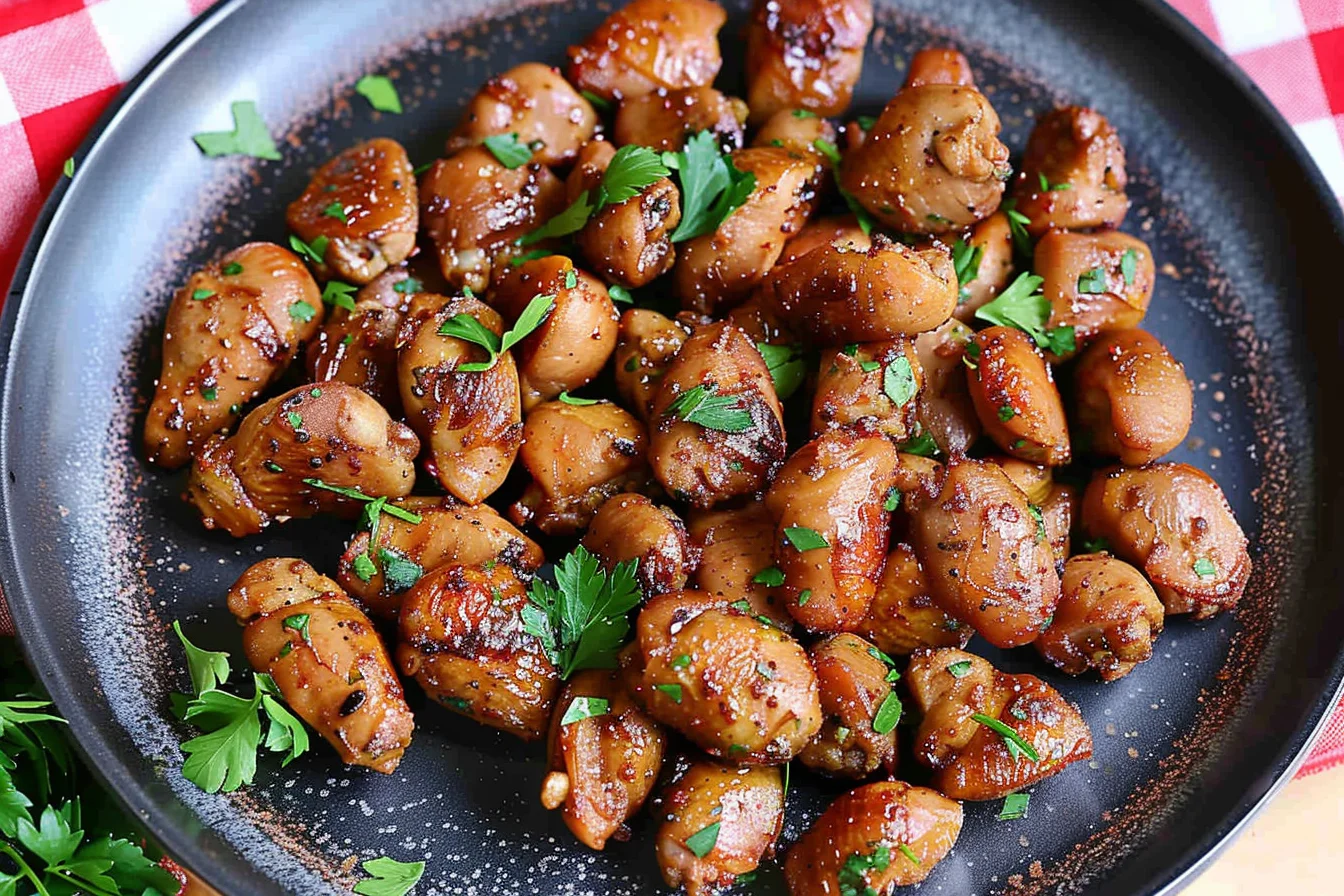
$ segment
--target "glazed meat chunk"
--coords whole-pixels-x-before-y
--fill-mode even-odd
[[[384,513],[379,517],[375,532],[363,528],[352,536],[339,562],[337,578],[346,591],[374,614],[386,618],[397,618],[405,592],[424,574],[448,564],[479,565],[495,562],[505,564],[526,581],[545,560],[540,547],[487,505],[466,505],[449,498],[409,497],[391,503],[414,517],[410,520]]]
[[[675,260],[675,252],[670,237],[681,220],[680,192],[670,179],[662,177],[633,197],[622,202],[604,205],[595,212],[574,238],[587,266],[609,281],[630,288],[644,286],[671,269]],[[584,147],[566,182],[567,201],[573,204],[583,192],[597,190],[616,151],[609,142],[593,141]]]
[[[774,593],[799,623],[814,631],[837,631],[855,629],[866,614],[887,549],[890,526],[889,504],[899,461],[895,447],[885,437],[844,430],[831,430],[801,448],[787,462],[765,496],[766,505],[777,521],[774,558],[784,580]]]
[[[1074,370],[1077,427],[1086,434],[1088,448],[1097,454],[1117,456],[1127,466],[1140,466],[1158,459],[1184,442],[1193,416],[1193,393],[1183,367],[1154,336],[1137,329],[1106,333],[1082,355]]]
[[[760,293],[763,301],[795,332],[822,344],[837,345],[878,341],[901,335],[914,335],[939,326],[950,317],[957,304],[958,282],[949,252],[940,246],[916,250],[878,235],[867,248],[839,242],[822,245],[789,264],[775,268],[766,279]]]
[[[915,755],[920,762],[934,769],[933,786],[947,797],[963,800],[991,800],[1003,797],[1063,770],[1068,764],[1091,757],[1092,737],[1077,708],[1036,676],[1003,674],[977,655],[950,649],[922,650],[913,655],[906,677],[911,696],[923,716],[916,734]]]
[[[717,35],[726,20],[726,12],[713,0],[632,0],[611,14],[581,45],[568,48],[567,81],[608,101],[638,97],[661,88],[678,89],[711,85],[722,64]]]
[[[844,156],[838,182],[882,223],[902,232],[938,234],[970,226],[997,210],[1010,169],[1008,149],[998,139],[1000,119],[986,98],[972,86],[928,84],[903,89],[889,102],[861,145]]]
[[[465,503],[479,504],[503,484],[522,440],[520,383],[511,351],[504,351],[492,360],[484,347],[462,336],[480,327],[499,337],[505,330],[501,315],[475,298],[424,294],[416,297],[399,336],[398,376],[401,398],[408,422],[428,444],[430,470],[449,493]]]
[[[292,558],[271,558],[251,566],[229,590],[228,609],[243,626],[243,647],[253,668],[270,675],[288,705],[336,749],[343,762],[392,774],[410,743],[414,722],[389,656],[370,620],[335,582],[317,573],[307,562]]]
[[[161,370],[142,436],[148,460],[171,470],[188,463],[209,437],[240,418],[242,407],[283,374],[301,344],[321,327],[324,307],[315,283],[299,258],[287,250],[269,243],[248,243],[194,274],[174,295],[165,326]]]
[[[784,865],[790,896],[808,896],[856,893],[895,893],[895,888],[911,886],[925,879],[950,851],[960,834],[963,818],[961,805],[933,790],[896,781],[867,784],[839,797],[818,819],[790,851]]]
[[[1030,219],[1029,229],[1034,237],[1051,229],[1070,230],[1103,227],[1118,227],[1123,221],[1129,206],[1125,153],[1117,133],[1104,116],[1091,108],[1069,106],[1053,110],[1042,117],[1033,129],[1024,153],[1022,169],[1014,188],[1018,211]]]
[[[695,761],[680,759],[671,781],[655,803],[655,813],[664,820],[655,836],[657,859],[667,886],[684,888],[687,896],[714,896],[738,877],[756,869],[763,858],[770,856],[783,825],[785,796],[781,774],[778,768],[724,765],[703,759]],[[705,830],[712,830],[715,836],[707,850]]]
[[[420,193],[421,223],[436,251],[442,273],[451,286],[484,292],[501,265],[521,250],[515,242],[565,209],[564,184],[546,167],[535,160],[509,169],[484,147],[474,146],[434,163],[423,176]]]
[[[646,490],[650,480],[647,456],[649,443],[643,425],[629,413],[608,402],[580,406],[557,401],[536,406],[527,417],[519,458],[532,479],[509,511],[510,518],[519,525],[532,524],[548,535],[575,534],[587,527],[606,499],[621,492]]]
[[[661,727],[642,712],[625,691],[616,672],[592,669],[574,674],[561,693],[552,717],[548,750],[550,770],[542,783],[541,800],[548,809],[562,808],[565,823],[581,842],[593,849],[602,850],[609,839],[625,840],[630,834],[626,822],[637,813],[653,789],[662,765],[667,739]]]
[[[711,132],[719,146],[726,150],[741,149],[744,140],[743,126],[747,116],[747,104],[707,86],[668,91],[662,90],[623,100],[613,124],[613,138],[618,145],[636,144],[660,151],[680,151],[690,136],[706,131]]]
[[[848,108],[854,87],[862,69],[865,45],[873,24],[872,0],[756,0],[747,30],[746,47],[748,98],[753,124],[759,124],[781,109],[801,109],[825,118],[840,115]]]
[[[1077,675],[1095,668],[1104,681],[1113,681],[1129,673],[1139,663],[1151,658],[1153,645],[1164,624],[1164,609],[1152,587],[1137,569],[1105,553],[1070,556],[1064,567],[1059,604],[1051,624],[1034,645],[1043,658],[1066,673]]]
[[[321,279],[342,278],[357,284],[366,284],[388,267],[404,262],[414,248],[418,221],[416,180],[406,151],[394,140],[379,138],[356,145],[333,158],[317,171],[305,192],[287,208],[287,227],[324,259],[316,268]]]
[[[582,145],[592,137],[598,122],[595,110],[554,68],[530,61],[488,80],[468,105],[466,112],[446,147],[449,155],[493,137],[512,134],[518,143],[528,147],[533,161],[549,166],[565,164],[573,160]]]
[[[194,460],[185,498],[196,506],[207,529],[221,528],[237,538],[258,533],[273,521],[308,517],[330,512],[353,515],[361,502],[342,493],[350,490],[370,498],[407,496],[414,485],[414,461],[420,443],[408,426],[391,419],[385,410],[364,392],[346,384],[334,382],[318,386],[299,386],[252,410],[232,436],[215,435]]]
[[[702,592],[684,591],[662,594],[649,601],[639,613],[634,643],[621,655],[627,684],[635,698],[653,718],[676,730],[706,752],[725,761],[780,765],[802,752],[823,723],[817,679],[804,649],[784,632],[737,609],[726,600]]]
[[[699,549],[690,539],[685,524],[670,508],[656,504],[647,496],[636,494],[619,494],[611,497],[600,507],[590,523],[582,543],[609,570],[622,562],[637,561],[635,576],[645,597],[684,589],[699,560]]]
[[[970,624],[993,645],[1006,648],[1031,643],[1047,625],[1059,596],[1059,582],[1045,526],[1019,489],[997,465],[985,461],[953,458],[926,489],[907,495],[912,516],[911,533],[916,553],[938,606],[962,623]]]
[[[656,392],[651,411],[650,458],[655,476],[670,495],[705,509],[730,498],[762,491],[783,461],[786,448],[782,412],[769,370],[759,351],[740,329],[724,322],[696,328],[669,364]]]
[[[715,231],[685,241],[672,274],[673,284],[684,308],[706,314],[719,314],[744,300],[752,289],[761,283],[779,258],[789,237],[798,233],[815,206],[820,165],[814,156],[802,156],[777,147],[753,147],[732,153],[733,166],[755,177],[755,189],[742,205],[725,218]]]
[[[455,712],[530,741],[545,736],[559,685],[559,674],[545,654],[539,641],[523,628],[522,609],[528,602],[527,591],[512,569],[502,564],[467,566],[454,563],[426,575],[405,595],[399,621],[400,642],[396,654],[401,674],[415,680],[431,698]]]
[[[1033,268],[1042,279],[1041,289],[1051,306],[1049,327],[1073,327],[1076,346],[1083,347],[1103,332],[1136,327],[1143,319],[1152,296],[1155,279],[1154,260],[1150,249],[1144,242],[1127,234],[1113,231],[1090,234],[1053,231],[1041,238],[1035,249]]]
[[[1246,538],[1218,484],[1204,472],[1185,464],[1157,463],[1135,469],[1115,468],[1095,474],[1084,495],[1082,511],[1083,528],[1090,536],[1104,538],[1110,552],[1143,570],[1170,615],[1192,613],[1199,620],[1236,607],[1252,571]]]

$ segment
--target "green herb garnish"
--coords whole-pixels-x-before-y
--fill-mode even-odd
[[[230,104],[234,127],[233,131],[195,133],[192,139],[207,157],[217,157],[231,155],[241,155],[270,160],[281,160],[281,156],[263,121],[257,111],[255,103],[251,101],[238,101]]]
[[[1126,286],[1130,286],[1134,283],[1137,273],[1137,254],[1135,249],[1131,248],[1125,251],[1121,256],[1120,265],[1121,274]]]
[[[1027,817],[1030,795],[1025,793],[1015,793],[1007,795],[996,820],[1017,820]]]
[[[876,890],[868,885],[867,880],[868,871],[883,872],[890,866],[891,856],[890,850],[887,846],[878,844],[870,854],[854,853],[849,855],[837,873],[837,882],[839,886],[838,896],[877,896]]]
[[[384,856],[363,862],[361,866],[363,871],[372,876],[356,883],[352,891],[359,896],[404,896],[418,883],[425,869],[424,861],[410,862],[401,862]]]
[[[955,678],[961,678],[971,673],[972,663],[970,660],[962,660],[947,665],[946,670]]]
[[[1075,330],[1071,325],[1046,329],[1052,311],[1050,301],[1038,290],[1044,278],[1023,272],[999,296],[976,311],[976,318],[993,324],[1014,327],[1027,333],[1039,347],[1055,354],[1065,354],[1075,349]]]
[[[786,540],[796,549],[801,552],[830,547],[829,543],[825,537],[813,529],[799,526],[791,526],[785,528],[783,533]]]
[[[607,699],[596,697],[578,696],[572,699],[561,719],[561,727],[566,726],[585,719],[606,715],[609,711],[609,703]]]
[[[756,175],[737,169],[730,156],[724,154],[714,134],[707,129],[689,138],[681,152],[665,154],[662,161],[677,170],[682,196],[682,219],[670,239],[676,244],[715,231],[730,214],[744,203],[755,189]]]
[[[719,834],[721,823],[716,822],[709,825],[687,838],[685,842],[686,847],[698,858],[703,858],[711,852],[716,844]]]
[[[1015,761],[1021,756],[1026,756],[1031,762],[1040,762],[1040,757],[1033,745],[1028,742],[1014,729],[999,720],[980,713],[973,713],[969,718],[989,728],[1001,736],[1008,748],[1010,754]]]
[[[483,144],[506,169],[514,170],[528,163],[532,157],[532,151],[527,144],[521,143],[518,138],[518,134],[516,132],[488,136],[483,139]]]
[[[899,355],[886,366],[883,377],[883,391],[897,408],[904,407],[915,395],[917,391],[917,385],[911,363],[905,355]]]
[[[698,385],[681,393],[666,409],[664,416],[677,417],[686,422],[695,424],[707,429],[731,433],[744,432],[753,426],[751,414],[741,403],[740,396],[720,396],[715,394],[716,384],[711,383],[707,385]]]
[[[681,684],[655,684],[653,688],[665,694],[677,704],[682,703],[683,692]]]
[[[890,691],[880,705],[872,721],[872,728],[876,733],[884,735],[891,732],[897,725],[901,717],[903,709],[902,703],[895,691]]]
[[[776,566],[771,566],[763,569],[754,576],[751,581],[756,584],[762,584],[768,587],[778,587],[784,584],[785,578],[783,572]]]
[[[290,234],[289,239],[289,244],[294,251],[305,257],[315,264],[320,265],[324,264],[324,257],[329,244],[329,238],[324,235],[319,235],[310,243],[305,242],[297,236]]]
[[[563,680],[583,668],[614,668],[616,654],[629,632],[628,612],[640,603],[641,592],[636,579],[638,560],[622,561],[607,572],[600,560],[580,545],[555,566],[555,586],[540,578],[534,579],[529,590],[529,601],[522,609],[523,628],[537,638],[546,654],[559,670]]]
[[[1098,294],[1105,293],[1108,287],[1105,267],[1098,266],[1085,272],[1077,278],[1077,288],[1080,293],[1087,294]]]
[[[805,357],[795,345],[773,345],[765,343],[756,343],[756,347],[765,361],[772,378],[777,395],[782,401],[793,395],[806,379],[807,367]]]
[[[353,312],[355,308],[355,302],[352,296],[357,290],[356,286],[332,279],[325,284],[321,297],[324,303]]]
[[[391,80],[385,76],[379,75],[364,75],[355,84],[355,91],[366,99],[375,110],[395,114],[402,114],[403,108],[397,91]]]

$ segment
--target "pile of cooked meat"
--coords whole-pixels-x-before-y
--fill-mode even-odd
[[[1141,325],[1156,282],[1151,248],[1119,230],[1129,207],[1121,137],[1097,110],[1063,106],[1041,116],[1015,168],[995,111],[959,51],[929,48],[911,58],[905,84],[874,118],[848,114],[873,20],[870,0],[759,0],[745,28],[745,100],[717,90],[725,12],[712,0],[633,0],[571,51],[563,71],[535,61],[496,75],[469,102],[441,157],[419,174],[398,142],[384,137],[350,147],[320,167],[286,212],[292,248],[254,241],[189,275],[168,310],[160,378],[143,434],[148,459],[166,469],[190,466],[186,495],[206,526],[242,538],[304,516],[355,520],[355,532],[330,579],[298,557],[260,561],[228,593],[251,662],[348,763],[392,772],[414,729],[403,680],[453,711],[526,740],[548,739],[540,796],[591,849],[629,838],[628,821],[648,803],[659,824],[654,850],[668,886],[712,894],[773,855],[786,809],[786,764],[852,785],[787,852],[783,865],[792,894],[881,894],[924,879],[958,839],[963,801],[1003,799],[1091,755],[1091,734],[1079,711],[1037,675],[1004,673],[968,649],[976,635],[997,648],[1032,647],[1049,671],[1118,680],[1148,658],[1169,616],[1208,617],[1235,607],[1251,572],[1246,540],[1216,482],[1195,467],[1161,460],[1187,438],[1193,393],[1179,360]],[[527,621],[546,561],[601,570],[548,588],[633,588],[629,641],[607,656],[563,662]]]

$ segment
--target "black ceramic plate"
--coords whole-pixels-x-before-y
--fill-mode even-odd
[[[417,742],[391,778],[341,768],[322,744],[284,772],[265,760],[255,787],[234,796],[207,796],[179,776],[181,730],[167,715],[167,693],[187,685],[180,655],[166,624],[180,618],[199,643],[239,652],[238,634],[221,600],[230,582],[259,557],[298,553],[331,570],[348,528],[315,522],[290,524],[244,542],[205,532],[179,496],[184,479],[147,468],[135,447],[169,295],[189,270],[248,238],[283,239],[283,208],[320,161],[360,138],[387,134],[404,142],[416,163],[435,158],[464,101],[487,77],[523,60],[555,61],[602,18],[610,4],[439,0],[433,3],[234,0],[201,18],[132,85],[78,156],[78,172],[49,202],[6,308],[0,343],[9,354],[0,427],[5,536],[0,568],[27,653],[94,766],[171,852],[227,894],[331,893],[351,884],[352,856],[428,860],[423,893],[632,894],[655,891],[656,871],[645,822],[632,842],[588,853],[537,803],[541,753],[417,700]],[[874,113],[896,89],[911,51],[934,40],[963,48],[1005,123],[1005,142],[1020,150],[1034,116],[1059,100],[1096,105],[1117,125],[1129,153],[1134,206],[1125,226],[1151,243],[1162,271],[1147,323],[1185,363],[1196,388],[1196,421],[1188,444],[1173,454],[1216,475],[1251,537],[1256,571],[1238,614],[1203,624],[1174,620],[1149,663],[1115,685],[1047,676],[1081,707],[1095,734],[1095,758],[1035,787],[1028,820],[996,822],[997,804],[969,805],[961,841],[924,887],[945,894],[1073,892],[1132,894],[1174,889],[1292,772],[1344,672],[1344,603],[1339,598],[1341,476],[1331,366],[1340,359],[1339,265],[1344,253],[1340,212],[1292,134],[1245,78],[1175,14],[1157,2],[1082,4],[1069,0],[883,1],[854,111]],[[229,101],[254,98],[283,145],[283,162],[207,161],[189,135],[226,126]],[[380,117],[350,90],[357,76],[378,70],[396,77],[406,114]],[[798,837],[834,790],[806,781],[791,793],[784,845]],[[1043,671],[1029,653],[986,653],[1008,667]],[[743,892],[782,893],[778,872],[769,870]],[[723,35],[730,60],[739,47],[740,8]],[[738,92],[736,63],[720,79]]]

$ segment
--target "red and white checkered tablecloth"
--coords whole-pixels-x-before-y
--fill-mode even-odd
[[[214,0],[0,0],[0,285],[8,285],[42,201],[62,173],[63,166],[116,92],[176,33]],[[1290,122],[1338,196],[1344,199],[1344,0],[1168,0],[1243,66]],[[1301,771],[1304,775],[1344,762],[1344,703]]]

